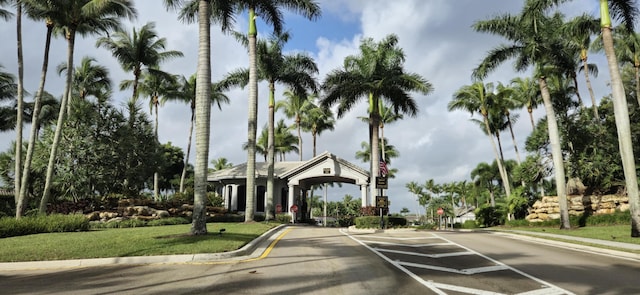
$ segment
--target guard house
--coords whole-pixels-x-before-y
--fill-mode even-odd
[[[306,216],[307,209],[306,192],[316,188],[321,184],[335,182],[352,184],[360,187],[362,206],[367,206],[369,181],[369,172],[364,169],[325,151],[325,152],[307,161],[287,161],[274,163],[274,205],[275,213],[289,213],[289,209],[295,204],[302,216]],[[224,207],[231,212],[244,212],[246,208],[246,163],[208,174],[208,182],[216,185],[224,198]],[[256,162],[255,186],[256,198],[254,212],[264,214],[266,209],[267,164],[263,162]]]

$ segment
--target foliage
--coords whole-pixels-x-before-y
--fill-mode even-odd
[[[500,206],[492,207],[488,205],[484,205],[475,210],[476,219],[477,223],[485,227],[490,227],[499,225],[504,223],[505,216],[501,210],[502,209]]]
[[[473,220],[466,220],[461,226],[461,228],[466,229],[473,229],[478,228],[478,224]]]
[[[380,228],[380,216],[363,216],[361,217],[355,218],[355,226],[360,229],[367,228]],[[408,224],[406,218],[403,217],[387,216],[383,216],[385,228],[391,228],[404,227]]]
[[[66,232],[85,231],[89,230],[89,221],[84,215],[78,214],[65,215],[61,214],[52,214],[50,215],[42,215],[26,216],[19,219],[16,219],[12,217],[4,217],[0,218],[0,238],[34,234],[41,233]]]

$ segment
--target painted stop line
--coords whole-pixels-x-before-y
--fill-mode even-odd
[[[382,233],[351,233],[342,229],[342,233],[348,236],[413,278],[437,294],[444,294],[448,291],[458,292],[466,294],[517,294],[524,295],[569,294],[573,293],[525,273],[438,235],[433,233],[409,231],[390,231]]]

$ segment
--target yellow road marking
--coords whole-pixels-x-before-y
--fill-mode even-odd
[[[276,239],[272,241],[262,254],[258,257],[241,260],[216,261],[203,262],[197,263],[190,263],[193,264],[220,264],[241,263],[255,261],[263,259],[267,257],[278,242],[289,232],[294,228],[289,228],[285,230],[284,230]]]

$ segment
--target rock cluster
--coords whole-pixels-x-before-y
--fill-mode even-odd
[[[567,203],[570,215],[578,216],[586,213],[595,215],[602,214],[610,214],[619,211],[625,211],[629,210],[629,201],[627,195],[611,195],[591,196],[575,195],[567,197]],[[540,200],[536,201],[529,210],[529,214],[525,219],[531,222],[540,222],[552,219],[560,219],[560,210],[557,196],[545,196]]]

